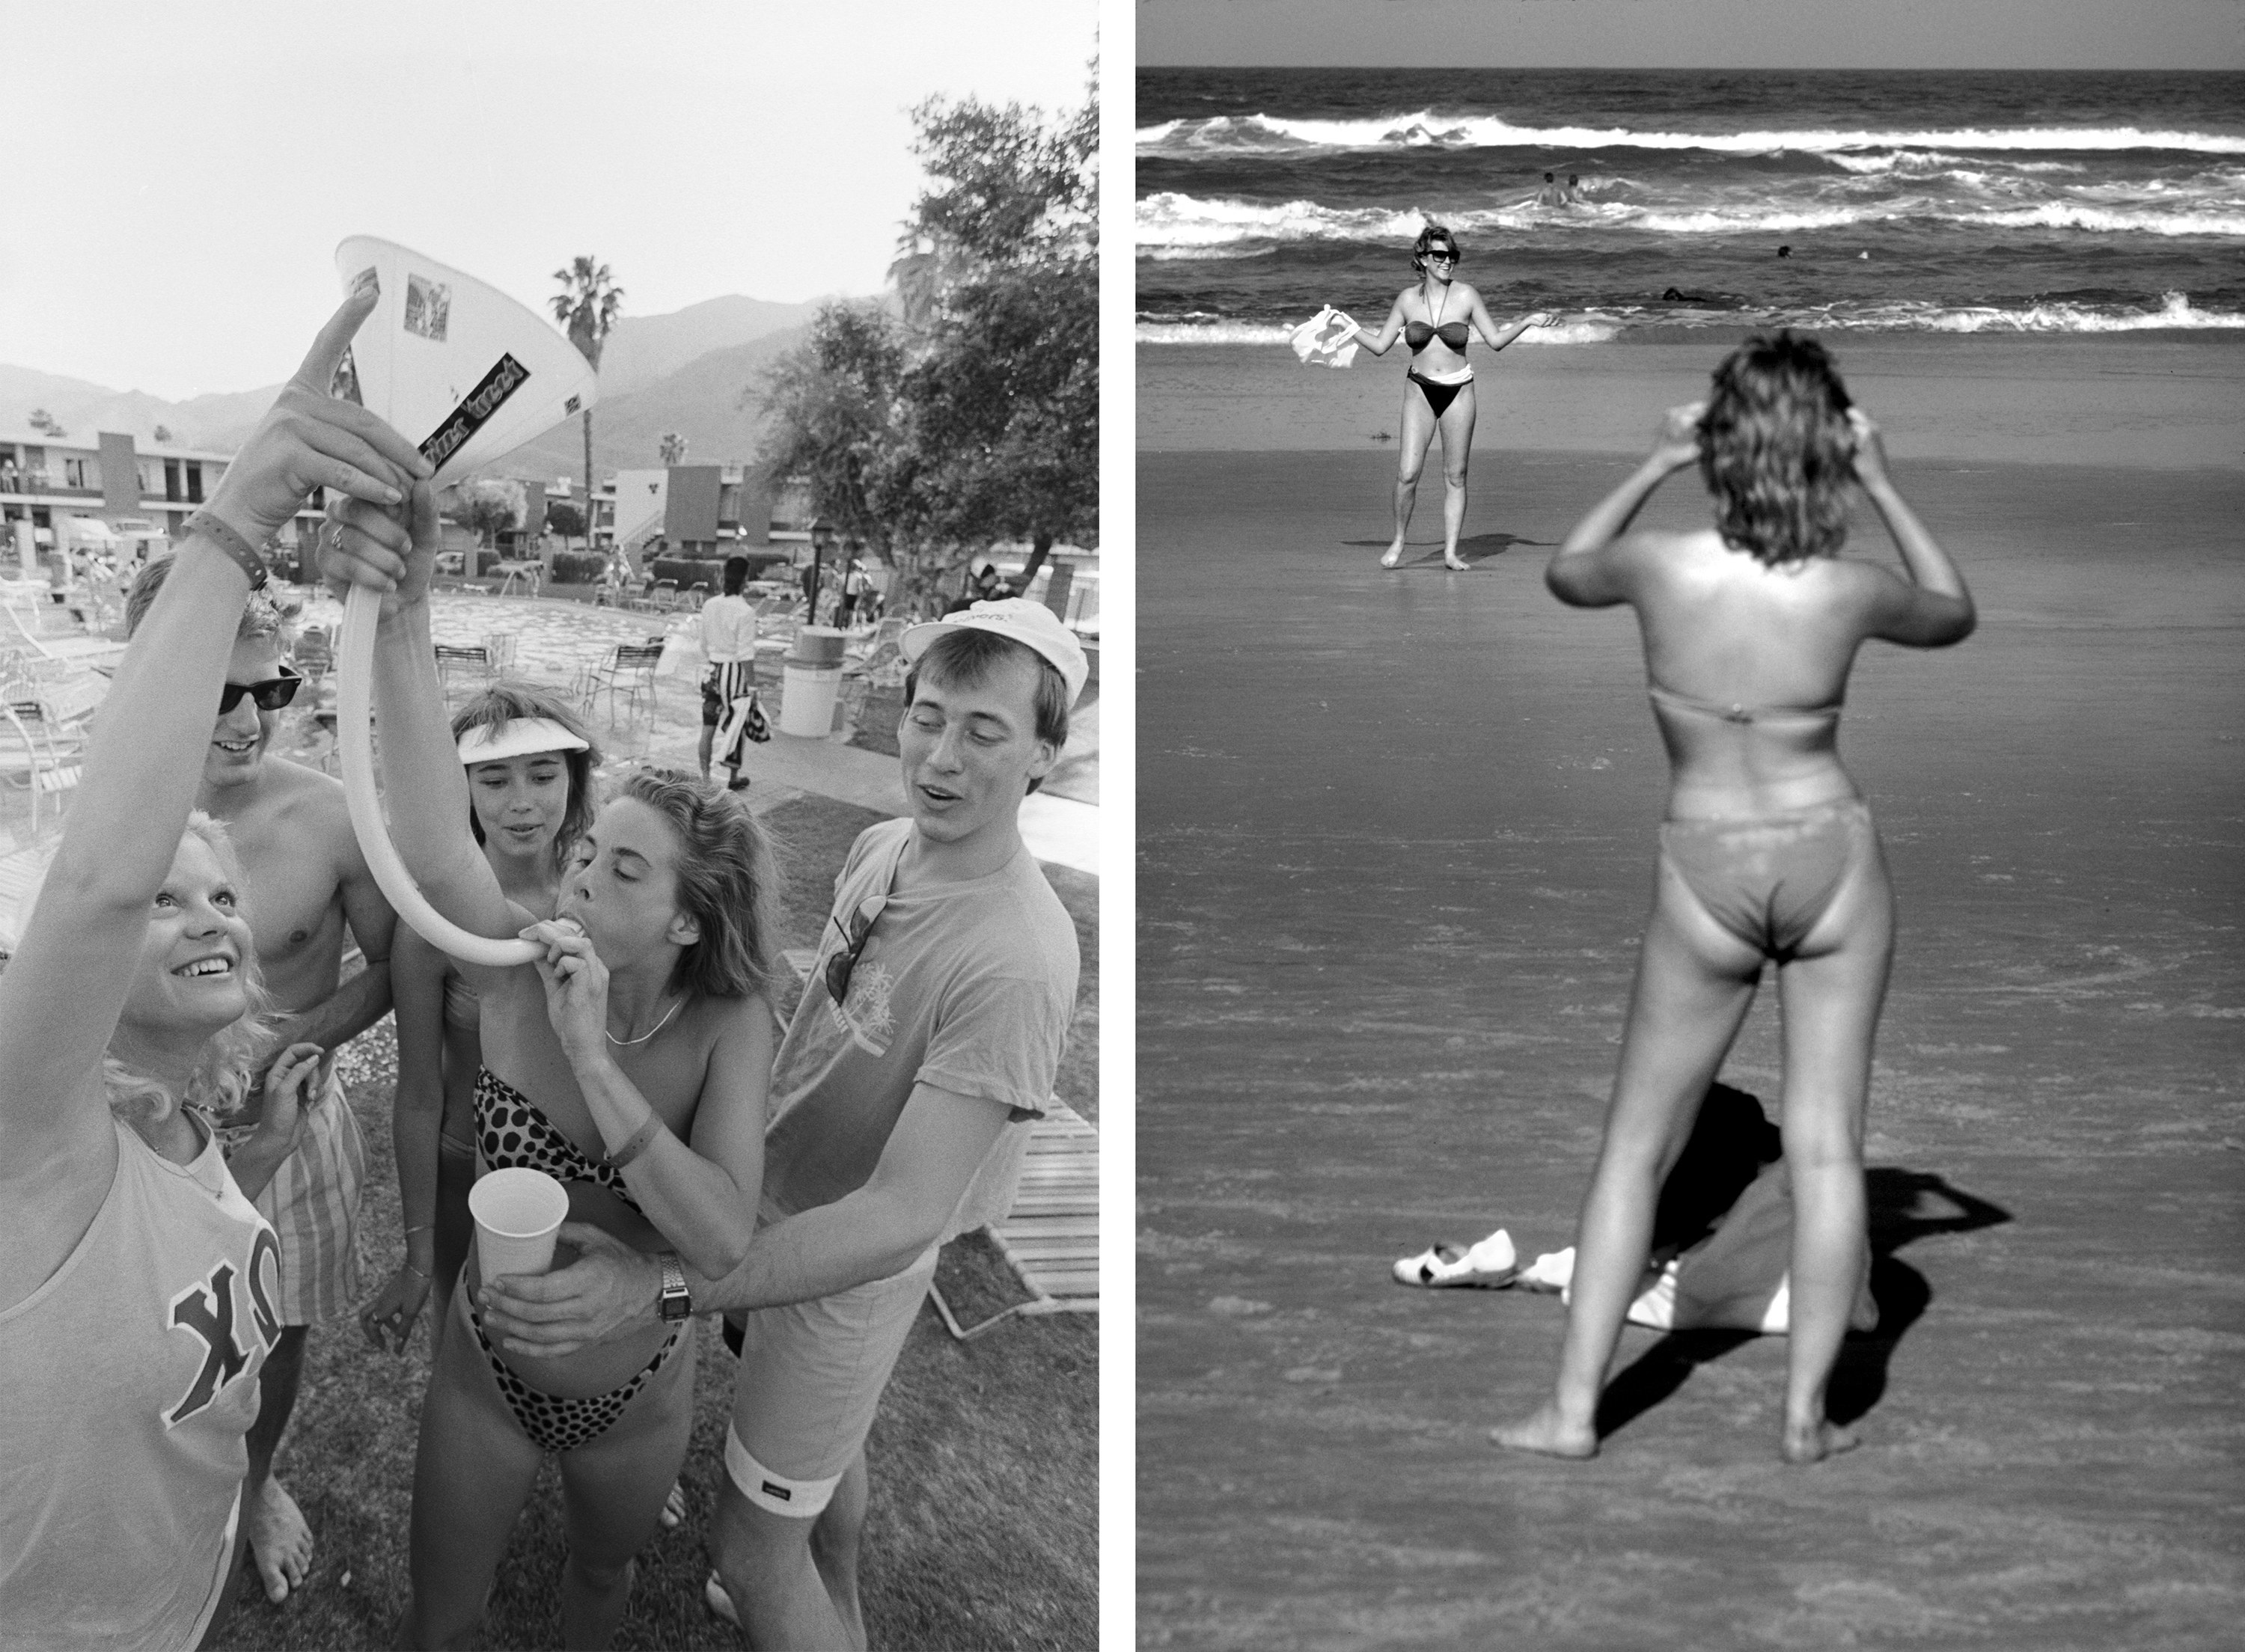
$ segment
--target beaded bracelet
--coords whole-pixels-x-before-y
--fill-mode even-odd
[[[189,538],[200,533],[236,563],[248,577],[253,592],[262,589],[269,578],[268,567],[259,552],[233,525],[207,509],[190,515],[182,531]]]
[[[621,1171],[640,1154],[663,1128],[661,1119],[651,1114],[648,1120],[615,1150],[603,1159],[602,1167],[608,1169]]]

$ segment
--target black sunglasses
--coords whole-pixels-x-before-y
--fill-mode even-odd
[[[838,916],[831,919],[842,932],[846,949],[833,955],[828,961],[823,978],[831,998],[838,1006],[844,999],[857,963],[869,938],[875,922],[886,905],[886,895],[871,897],[861,904],[851,927],[843,930]]]
[[[1454,263],[1458,261],[1458,254],[1453,250],[1444,250],[1431,247],[1425,255],[1428,261],[1443,261]]]
[[[221,716],[230,714],[247,694],[259,711],[278,711],[291,702],[302,680],[301,674],[285,663],[280,667],[281,675],[274,679],[247,684],[227,682],[221,687],[219,712]]]

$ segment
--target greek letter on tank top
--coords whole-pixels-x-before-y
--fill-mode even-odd
[[[104,1202],[81,1241],[40,1289],[0,1317],[0,1461],[9,1465],[7,1492],[0,1500],[0,1588],[8,1645],[168,1649],[197,1643],[218,1604],[248,1466],[246,1434],[259,1409],[258,1371],[278,1335],[279,1251],[271,1229],[236,1187],[214,1137],[188,1166],[166,1160],[117,1120],[118,1168]]]

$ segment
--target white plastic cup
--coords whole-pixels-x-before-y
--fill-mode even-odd
[[[558,1230],[570,1211],[569,1195],[562,1182],[535,1168],[516,1167],[492,1170],[473,1183],[468,1199],[477,1233],[481,1275],[485,1280],[510,1275],[542,1275],[551,1268]]]

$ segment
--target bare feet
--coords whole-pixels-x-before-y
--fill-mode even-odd
[[[1570,1424],[1563,1419],[1555,1405],[1548,1402],[1524,1421],[1491,1430],[1492,1442],[1507,1448],[1571,1459],[1586,1459],[1597,1454],[1598,1442],[1594,1426]]]
[[[1452,550],[1446,548],[1444,559],[1446,567],[1453,571],[1470,571],[1471,565]]]
[[[1394,569],[1400,565],[1405,548],[1403,541],[1399,538],[1380,558],[1380,565],[1387,569]]]
[[[276,1477],[268,1477],[247,1511],[248,1539],[255,1567],[270,1601],[276,1604],[284,1601],[293,1588],[301,1588],[309,1577],[314,1549],[314,1538],[296,1504]]]
[[[1855,1449],[1861,1442],[1851,1432],[1827,1420],[1819,1419],[1805,1425],[1786,1425],[1781,1439],[1781,1452],[1787,1462],[1802,1466]]]

